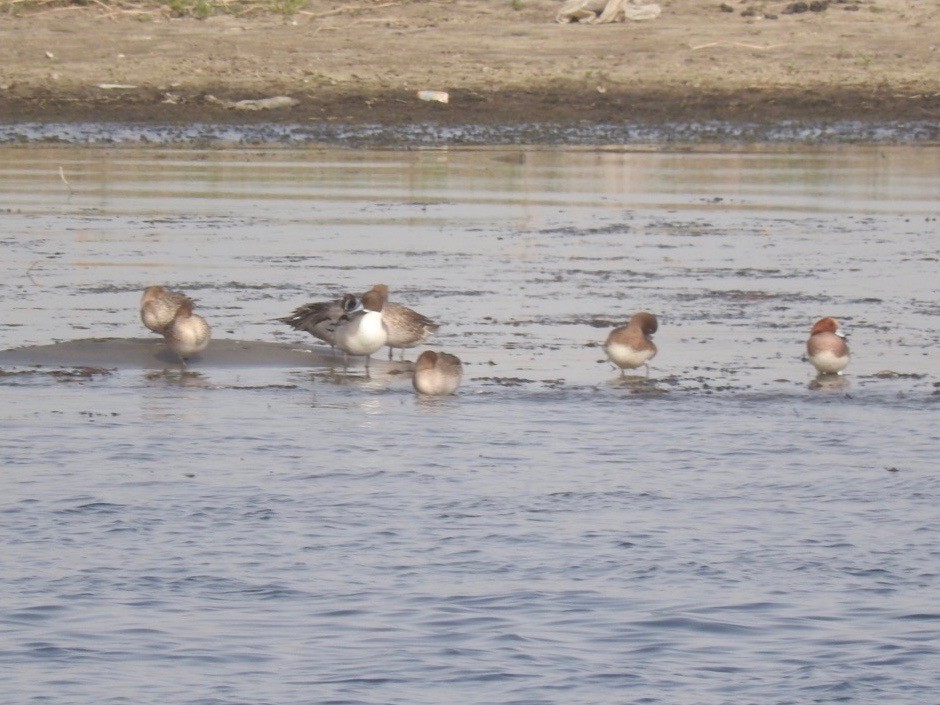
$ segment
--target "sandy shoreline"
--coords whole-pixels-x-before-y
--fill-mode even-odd
[[[732,13],[692,0],[664,1],[662,17],[652,21],[599,26],[555,24],[551,19],[560,4],[551,0],[530,0],[516,11],[506,2],[367,2],[338,11],[335,4],[313,0],[307,13],[292,17],[214,17],[207,20],[175,19],[73,8],[0,18],[0,123],[115,122],[156,125],[212,124],[391,125],[653,124],[671,122],[722,121],[771,124],[791,120],[825,123],[852,120],[874,123],[913,121],[929,124],[940,120],[940,73],[937,69],[940,12],[935,5],[909,0],[868,0],[850,11],[835,3],[824,12],[783,15],[770,19],[741,16],[744,9],[779,10],[785,3],[741,2]],[[236,101],[288,95],[293,106],[248,112],[232,107]],[[446,105],[417,99],[419,89],[446,90],[450,99]]]

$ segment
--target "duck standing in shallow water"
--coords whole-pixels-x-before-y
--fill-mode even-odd
[[[462,377],[462,363],[456,356],[442,352],[425,351],[417,359],[412,380],[414,388],[418,393],[426,395],[453,395],[460,384]]]
[[[440,326],[425,316],[401,304],[393,302],[387,302],[381,314],[387,330],[387,345],[389,349],[389,361],[393,356],[393,349],[397,348],[402,350],[402,358],[404,355],[404,349],[415,347],[423,343],[429,335],[436,332]]]
[[[359,300],[353,294],[345,294],[342,298],[332,301],[311,303],[298,307],[288,316],[276,319],[290,326],[296,330],[305,331],[335,348],[335,331],[342,318],[359,308]]]
[[[169,347],[180,359],[184,366],[187,359],[205,350],[209,343],[211,336],[211,329],[205,319],[193,312],[193,301],[187,301],[180,305],[176,312],[174,317],[163,333],[165,339]]]
[[[173,320],[178,309],[185,303],[193,303],[192,299],[180,292],[169,290],[162,286],[156,285],[147,287],[144,291],[140,303],[140,317],[145,326],[152,331],[162,335]]]
[[[817,321],[812,328],[810,337],[807,342],[806,347],[809,360],[820,374],[841,374],[842,370],[848,365],[850,358],[848,347],[845,341],[845,336],[841,329],[837,320],[832,317],[826,317]]]
[[[388,337],[381,313],[388,299],[388,287],[383,284],[377,284],[362,296],[359,307],[344,315],[336,327],[334,334],[335,345],[347,354],[366,357],[365,367],[368,373],[371,355],[386,345]]]
[[[649,367],[648,363],[657,353],[657,347],[652,341],[652,336],[658,329],[658,320],[654,314],[647,312],[640,312],[633,315],[627,325],[613,329],[604,344],[603,348],[608,357],[615,365],[621,369],[621,376],[625,374],[625,369],[634,369],[642,365],[646,365],[646,374],[649,378]]]

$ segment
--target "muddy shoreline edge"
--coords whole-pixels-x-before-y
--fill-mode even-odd
[[[122,91],[97,99],[86,94],[33,96],[12,100],[0,96],[0,143],[146,144],[231,142],[253,144],[323,144],[356,146],[507,145],[514,144],[583,146],[617,144],[772,143],[853,144],[940,144],[940,121],[931,117],[940,111],[940,97],[903,101],[872,93],[771,92],[739,94],[616,93],[600,96],[574,92],[506,91],[482,97],[475,92],[454,91],[447,105],[420,101],[413,93],[332,93],[315,100],[300,95],[293,107],[247,113],[220,106],[220,95],[230,102],[246,95],[222,86],[164,104],[153,91]]]
[[[509,11],[502,0],[455,1],[444,4],[408,0],[337,7],[326,0],[309,0],[306,13],[293,16],[215,16],[202,20],[99,12],[77,7],[0,18],[0,125],[5,141],[69,141],[69,134],[100,124],[101,141],[121,141],[120,134],[156,132],[186,134],[201,126],[203,134],[226,133],[243,142],[290,142],[444,144],[528,143],[569,144],[705,141],[797,141],[852,143],[936,143],[940,134],[940,75],[935,70],[940,52],[940,8],[913,0],[860,0],[849,13],[838,8],[768,19],[761,13],[730,12],[692,0],[668,0],[656,21],[592,27],[552,23],[558,0],[527,0]],[[254,111],[238,109],[236,103],[284,97],[284,106]],[[418,98],[422,90],[447,95],[447,104]]]

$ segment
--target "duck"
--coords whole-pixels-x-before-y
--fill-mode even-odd
[[[414,388],[419,394],[439,396],[446,395],[453,395],[461,383],[462,377],[462,364],[460,359],[454,355],[444,352],[437,352],[428,350],[421,353],[416,361],[412,380]]]
[[[366,357],[365,366],[368,374],[371,355],[386,345],[388,337],[388,333],[383,321],[382,312],[388,298],[388,286],[383,284],[377,284],[362,296],[354,310],[345,314],[338,323],[334,332],[334,345],[349,355]]]
[[[382,311],[382,318],[387,330],[387,345],[389,349],[389,360],[393,359],[393,349],[400,349],[404,358],[404,349],[415,347],[424,343],[429,335],[437,332],[440,326],[427,317],[399,303],[388,301]]]
[[[845,340],[845,336],[837,320],[832,317],[825,317],[818,320],[812,327],[810,336],[806,344],[807,355],[810,362],[821,375],[841,374],[850,361],[849,349]]]
[[[649,361],[657,354],[658,350],[652,339],[653,334],[658,330],[658,321],[655,315],[646,311],[641,311],[633,315],[625,326],[617,327],[610,332],[603,346],[606,355],[621,371],[621,376],[625,375],[625,369],[634,369],[645,364],[647,377],[649,377]]]
[[[192,299],[181,292],[171,290],[159,285],[153,285],[146,288],[142,295],[140,303],[140,316],[143,323],[148,329],[158,334],[163,334],[165,330],[173,320],[178,309],[186,302],[193,303]]]
[[[170,348],[180,359],[184,366],[187,359],[205,350],[210,342],[211,334],[211,328],[203,317],[193,312],[193,301],[185,301],[178,308],[172,320],[163,333],[165,341]]]
[[[297,308],[289,315],[275,320],[287,324],[296,330],[305,331],[330,345],[331,349],[335,349],[335,334],[336,328],[342,318],[351,313],[360,306],[358,298],[354,295],[347,293],[340,298],[332,301],[309,303]]]

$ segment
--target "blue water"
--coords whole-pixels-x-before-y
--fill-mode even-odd
[[[940,703],[940,442],[936,256],[937,154],[819,153],[746,157],[747,177],[739,179],[742,159],[708,155],[537,153],[526,158],[548,162],[530,180],[511,177],[518,165],[483,152],[422,156],[319,153],[205,153],[0,151],[3,235],[2,348],[58,343],[67,359],[77,338],[143,336],[135,308],[141,287],[158,280],[193,291],[220,338],[314,344],[270,320],[345,283],[399,282],[404,301],[446,323],[434,345],[462,355],[468,372],[458,397],[416,399],[405,376],[377,361],[372,377],[314,366],[224,366],[207,355],[186,373],[156,357],[144,364],[122,359],[81,376],[2,364],[0,515],[0,701],[14,703],[185,704],[661,703],[665,704]],[[622,382],[600,359],[606,319],[655,305],[664,317],[651,381]],[[843,313],[854,357],[844,384],[817,387],[800,351],[813,315]],[[793,177],[842,169],[847,161],[860,165],[840,184]],[[70,163],[72,197],[63,196],[56,164]],[[594,159],[622,164],[591,173]],[[416,158],[426,179],[407,179]],[[397,168],[398,190],[380,181]],[[327,170],[344,178],[317,182]]]
[[[2,658],[15,702],[355,703],[524,702],[569,703],[932,702],[938,686],[937,532],[937,433],[911,439],[909,428],[936,427],[936,407],[901,403],[878,408],[849,400],[643,399],[551,392],[521,399],[507,393],[420,403],[404,393],[370,393],[352,389],[323,405],[315,388],[277,391],[150,388],[116,391],[95,384],[59,386],[55,408],[3,423],[13,443],[5,443],[3,528],[6,535]],[[25,386],[5,392],[8,406],[35,408],[36,389]]]

